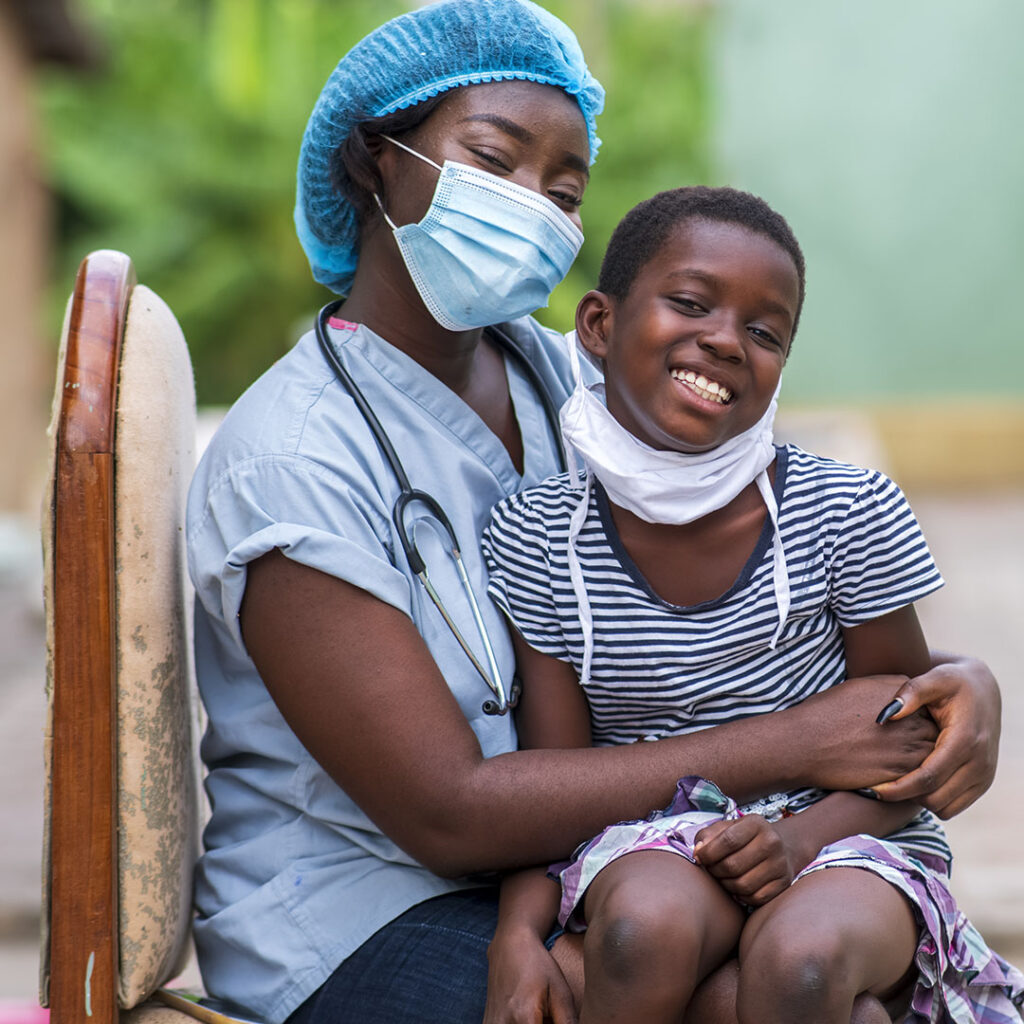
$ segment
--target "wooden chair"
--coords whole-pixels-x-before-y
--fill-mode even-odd
[[[184,497],[194,460],[195,404],[190,360],[182,334],[168,307],[149,289],[137,285],[131,261],[122,253],[98,250],[81,263],[65,322],[51,429],[51,475],[42,513],[48,642],[47,821],[44,861],[41,1003],[50,1007],[52,1024],[113,1024],[127,1015],[135,1023],[157,1017],[166,1022],[190,1019],[150,999],[154,991],[181,970],[191,921],[191,871],[198,851],[199,811],[196,718],[189,638],[190,592],[184,567]]]

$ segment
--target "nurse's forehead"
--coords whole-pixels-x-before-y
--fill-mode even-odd
[[[572,161],[575,169],[589,175],[589,139],[586,122],[576,99],[557,87],[533,82],[516,80],[464,86],[453,89],[429,120],[435,129],[477,125],[493,128],[519,143],[529,145],[541,142],[547,145],[559,146]]]
[[[537,141],[537,135],[527,127],[508,117],[495,113],[477,113],[463,118],[457,123],[484,123],[490,125],[524,145],[531,145]],[[567,166],[589,178],[589,163],[577,153],[570,150],[563,150],[564,161]]]

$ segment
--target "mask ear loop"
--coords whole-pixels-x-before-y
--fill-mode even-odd
[[[380,137],[390,142],[396,146],[432,166],[439,171],[444,169],[434,161],[388,135],[382,133]]]
[[[387,134],[381,133],[380,137],[424,162],[432,166],[440,172],[444,169],[441,166],[429,158],[393,138]],[[378,194],[374,191],[373,196],[386,222],[393,231],[397,231],[398,228],[389,216],[383,206]]]
[[[384,219],[393,232],[398,230],[398,228],[389,216],[383,206],[378,194],[374,191],[373,196],[381,212]]]

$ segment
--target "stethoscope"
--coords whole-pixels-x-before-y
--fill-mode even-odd
[[[393,506],[392,517],[408,563],[460,646],[496,698],[483,701],[482,710],[489,715],[504,715],[517,705],[521,687],[515,677],[509,694],[503,686],[493,647],[463,561],[454,528],[438,501],[427,492],[412,487],[404,468],[383,426],[352,377],[342,364],[328,338],[327,322],[345,300],[339,299],[324,306],[319,312],[315,325],[316,337],[324,356],[339,380],[347,389],[368,426],[399,485],[400,493]],[[487,668],[480,662],[444,605],[430,579],[425,563],[405,525],[406,512],[412,504],[423,507],[438,521],[448,537],[451,553],[484,650]],[[546,418],[556,440],[561,436],[557,406],[540,374],[512,338],[496,327],[488,327],[487,334],[504,353],[513,357],[529,379],[543,407]],[[559,454],[562,470],[566,469],[564,454],[559,446]]]

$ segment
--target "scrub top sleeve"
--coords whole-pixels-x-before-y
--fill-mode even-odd
[[[411,596],[408,580],[394,565],[389,522],[383,510],[373,507],[379,496],[313,461],[294,456],[268,455],[230,467],[209,490],[203,513],[189,532],[190,568],[198,597],[209,614],[222,621],[241,650],[245,650],[237,619],[245,588],[248,563],[277,548],[293,560],[350,583],[411,616]]]
[[[521,494],[501,502],[492,510],[490,522],[484,532],[481,544],[489,574],[488,593],[529,645],[540,652],[566,661],[570,660],[558,607],[552,594],[552,581],[548,553],[548,537],[543,518],[530,506],[527,497]]]
[[[841,523],[832,549],[829,603],[842,626],[856,626],[913,603],[942,586],[943,582],[919,525],[901,489],[883,474],[871,471],[851,502]]]

